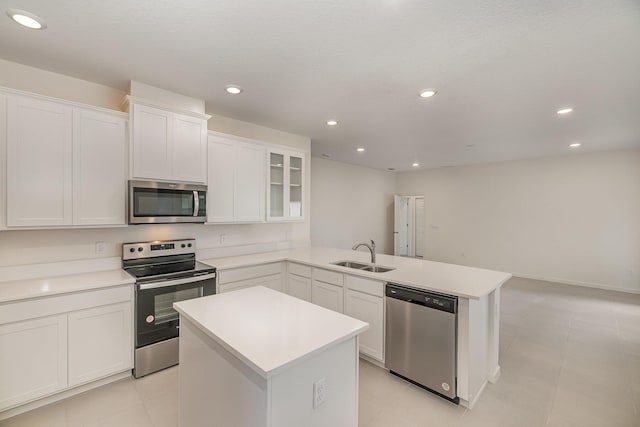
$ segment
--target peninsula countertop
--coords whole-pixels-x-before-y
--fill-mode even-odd
[[[287,369],[292,365],[324,350],[354,337],[368,329],[369,325],[364,322],[261,286],[174,303],[174,308],[209,337],[241,360],[264,378],[269,378]]]
[[[435,291],[466,298],[477,299],[487,295],[504,284],[512,275],[508,273],[458,265],[404,257],[378,254],[376,265],[395,268],[391,271],[383,273],[374,273],[331,264],[336,261],[347,260],[370,263],[370,252],[318,247],[306,247],[294,249],[221,258],[205,259],[200,261],[222,270],[245,267],[283,261],[295,262],[357,276]]]

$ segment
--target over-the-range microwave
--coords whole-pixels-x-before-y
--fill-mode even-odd
[[[172,223],[206,223],[206,186],[189,184],[147,181],[129,180],[129,224]]]

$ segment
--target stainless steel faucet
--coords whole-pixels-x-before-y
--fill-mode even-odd
[[[371,255],[371,263],[375,263],[376,261],[375,242],[371,239],[370,244],[364,243],[359,243],[353,246],[352,248],[353,250],[357,250],[360,246],[365,246],[370,251]]]

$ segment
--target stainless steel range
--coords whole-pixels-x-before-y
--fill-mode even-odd
[[[174,302],[216,294],[216,269],[196,261],[196,239],[174,240],[123,244],[123,269],[136,278],[135,309],[135,357],[133,374],[137,378],[177,364],[178,360],[179,315],[173,308]]]

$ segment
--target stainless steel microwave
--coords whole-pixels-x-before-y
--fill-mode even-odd
[[[206,185],[129,180],[129,224],[170,223],[205,223],[207,218],[206,209]]]

